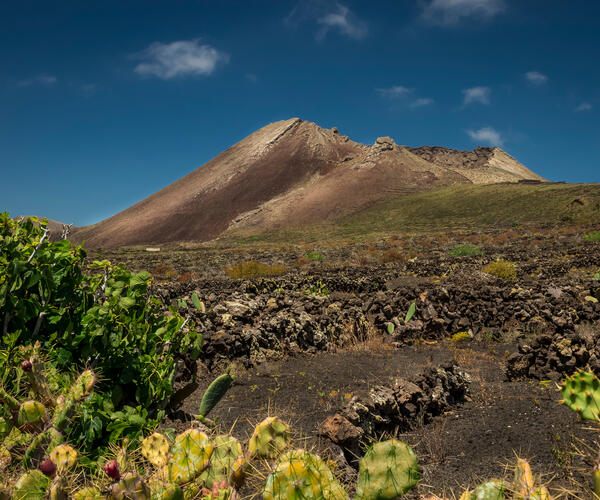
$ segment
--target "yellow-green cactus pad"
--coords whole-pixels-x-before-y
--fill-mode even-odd
[[[282,452],[288,445],[290,437],[290,429],[288,425],[284,423],[277,417],[268,417],[257,425],[250,439],[248,447],[251,457],[270,458],[274,458]]]
[[[487,482],[480,485],[471,492],[470,500],[505,500],[506,485],[503,481],[497,480],[492,480]]]
[[[54,462],[56,466],[59,473],[66,471],[73,468],[77,463],[78,454],[76,450],[70,446],[66,444],[62,444],[55,447],[49,454],[50,459]]]
[[[136,474],[130,473],[123,476],[119,482],[113,485],[107,499],[110,500],[150,500],[151,496],[150,489],[140,476]]]
[[[169,454],[169,444],[165,436],[159,433],[155,433],[142,440],[142,455],[152,464],[157,467],[162,467],[168,462]]]
[[[32,470],[22,475],[19,479],[18,479],[13,492],[13,500],[40,500],[44,499],[46,493],[51,483],[51,479],[38,470]]]
[[[324,462],[318,456],[304,450],[293,450],[280,457],[274,472],[269,475],[263,493],[263,500],[302,500],[306,499],[333,500],[347,500],[349,496]]]
[[[87,487],[89,488],[84,488],[80,490],[73,494],[73,500],[104,500],[104,496],[101,491],[97,488],[91,487]]]
[[[214,483],[224,481],[228,482],[235,462],[243,455],[242,447],[238,440],[231,436],[226,435],[222,435],[216,437],[213,441],[213,452],[210,461],[209,467],[200,475],[199,480],[206,488],[211,489]]]
[[[207,468],[213,451],[213,447],[207,435],[196,429],[190,429],[176,437],[171,452],[171,457],[168,464],[168,474],[170,481],[179,484],[193,480]]]
[[[34,425],[44,420],[46,414],[46,410],[43,404],[37,401],[26,401],[20,405],[17,417],[17,422],[20,427],[26,427]]]
[[[373,444],[361,459],[359,467],[359,476],[355,500],[388,500],[393,499],[413,489],[419,481],[421,474],[416,454],[408,445],[398,440],[393,439]]]
[[[566,378],[561,388],[561,392],[564,404],[580,414],[581,418],[585,420],[589,420],[600,421],[600,381],[592,372],[586,372],[580,371]]]

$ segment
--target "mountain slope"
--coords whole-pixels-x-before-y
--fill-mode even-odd
[[[485,154],[485,158],[470,163],[455,161],[455,165],[447,165],[435,155],[429,157],[421,150],[396,145],[391,138],[379,138],[371,147],[350,140],[333,129],[323,129],[313,123],[295,118],[267,125],[186,176],[129,208],[95,225],[80,229],[74,236],[77,241],[85,240],[88,246],[105,247],[183,241],[208,241],[227,231],[248,230],[259,231],[331,221],[365,209],[375,203],[440,186],[488,182],[501,182],[540,178],[497,148]]]

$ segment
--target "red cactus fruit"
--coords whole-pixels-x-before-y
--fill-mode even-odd
[[[52,460],[49,459],[42,462],[39,467],[40,471],[44,474],[49,477],[53,477],[55,474],[56,470],[56,466]]]
[[[120,474],[118,465],[116,460],[112,460],[104,465],[103,469],[106,474],[112,479],[117,482],[120,478]]]
[[[21,369],[25,372],[31,372],[33,367],[33,362],[32,364],[31,360],[26,360],[21,363]]]

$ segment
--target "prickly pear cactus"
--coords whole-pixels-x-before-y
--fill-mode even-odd
[[[546,487],[542,486],[533,491],[527,499],[528,500],[552,500],[552,498]]]
[[[251,457],[270,458],[274,458],[286,448],[289,442],[290,434],[290,428],[277,417],[268,417],[257,425],[250,439],[248,446]]]
[[[470,495],[469,500],[505,500],[506,485],[503,481],[497,480],[492,480],[487,482],[480,485],[472,491]]]
[[[104,496],[101,491],[97,488],[93,487],[87,487],[89,488],[84,488],[78,491],[73,494],[73,500],[104,500]]]
[[[514,496],[518,499],[527,499],[534,490],[535,486],[533,477],[529,463],[526,460],[518,458],[515,470],[513,486],[512,488]]]
[[[398,440],[393,439],[376,443],[370,447],[360,461],[359,474],[356,496],[356,500],[387,500],[395,498],[413,489],[419,481],[421,474],[416,454],[409,446]]]
[[[183,500],[184,496],[182,488],[180,486],[173,484],[164,482],[161,480],[155,479],[149,480],[149,485],[151,493],[151,500]]]
[[[68,424],[70,415],[76,404],[91,393],[96,380],[94,373],[90,369],[81,373],[65,396],[62,396],[58,399],[52,419],[52,424],[57,430],[62,431]]]
[[[46,415],[46,409],[42,403],[35,401],[24,401],[19,408],[17,418],[17,423],[19,427],[26,428],[32,427],[43,421]]]
[[[143,456],[152,464],[157,467],[162,467],[168,462],[170,446],[165,436],[159,433],[155,433],[142,440],[142,447],[141,451]]]
[[[53,449],[49,454],[50,460],[52,460],[56,465],[57,470],[59,474],[71,469],[77,464],[78,455],[76,450],[70,446],[65,444],[61,444]]]
[[[176,437],[171,452],[171,457],[168,464],[168,476],[171,481],[179,484],[193,480],[207,468],[213,451],[213,447],[207,435],[196,429],[190,429]]]
[[[123,476],[120,481],[114,484],[113,485],[107,499],[110,500],[150,500],[151,496],[150,489],[139,475],[131,473]]]
[[[31,470],[21,476],[17,481],[15,485],[12,498],[15,500],[42,500],[44,497],[51,483],[50,478],[38,470]]]
[[[249,463],[248,459],[244,456],[239,456],[232,465],[230,474],[229,481],[234,487],[238,489],[242,486],[244,482],[246,477],[246,473]]]
[[[233,383],[233,377],[228,374],[223,374],[215,379],[206,390],[201,401],[199,412],[199,417],[206,417],[214,407],[223,397],[230,388]]]
[[[221,435],[213,439],[213,452],[210,461],[209,467],[200,475],[199,479],[206,488],[211,489],[215,483],[220,483],[224,481],[228,482],[234,465],[239,458],[243,458],[243,452],[242,447],[238,440],[231,436],[225,435]]]
[[[578,372],[565,379],[560,390],[565,405],[579,413],[582,419],[600,421],[600,380],[591,372],[578,371]]]
[[[263,500],[279,500],[283,499],[296,500],[310,499],[329,500],[347,500],[349,496],[324,462],[318,456],[304,450],[292,450],[280,456],[275,471],[268,476],[263,493]]]

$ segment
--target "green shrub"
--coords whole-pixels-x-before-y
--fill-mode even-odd
[[[469,244],[460,245],[456,246],[449,251],[447,255],[454,256],[473,256],[484,255],[484,251],[477,247]]]
[[[203,340],[190,323],[184,328],[184,320],[173,307],[170,316],[165,316],[163,303],[148,294],[151,275],[145,271],[134,275],[122,266],[113,266],[107,261],[96,262],[89,266],[93,275],[83,272],[85,253],[81,246],[75,247],[68,241],[50,242],[46,236],[46,222],[35,219],[14,221],[3,212],[0,216],[0,324],[3,330],[0,346],[6,359],[10,360],[19,347],[40,342],[49,356],[49,361],[59,370],[84,369],[91,365],[99,375],[97,390],[82,405],[76,423],[68,431],[74,441],[82,445],[86,451],[92,451],[124,435],[140,435],[146,429],[157,425],[174,392],[173,380],[178,359],[183,358],[192,362],[199,356]],[[14,393],[18,372],[9,361],[0,367],[1,384]]]
[[[254,261],[250,261],[244,262],[225,268],[229,277],[233,279],[246,279],[258,277],[280,275],[286,272],[287,268],[281,265],[269,265]]]
[[[600,231],[593,231],[586,233],[583,238],[584,241],[589,242],[595,242],[600,241]]]
[[[493,275],[499,278],[507,280],[511,280],[516,279],[516,265],[512,262],[499,259],[490,263],[483,268],[483,272],[488,274]]]
[[[316,252],[310,252],[306,254],[306,258],[307,258],[310,260],[321,262],[324,260],[324,256],[320,253]]]

